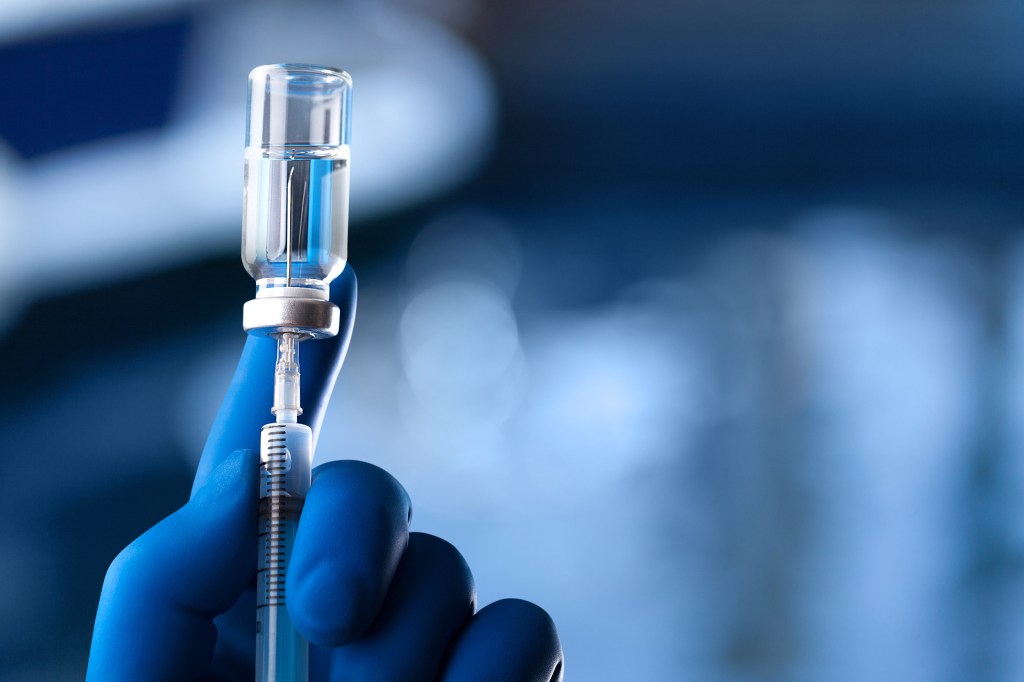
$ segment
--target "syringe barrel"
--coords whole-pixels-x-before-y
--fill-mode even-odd
[[[294,423],[272,423],[264,426],[261,433],[260,459],[259,552],[257,578],[257,682],[305,682],[308,678],[308,644],[293,626],[286,607],[285,580],[303,505],[310,486],[313,449],[311,430],[305,425]]]
[[[242,261],[262,291],[283,287],[306,287],[323,290],[343,270],[347,257],[351,100],[352,83],[347,73],[327,67],[299,64],[280,64],[257,67],[250,73],[245,155],[245,187],[242,250]]]

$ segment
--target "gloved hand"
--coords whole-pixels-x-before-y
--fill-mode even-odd
[[[335,461],[317,468],[300,522],[287,579],[288,609],[297,628],[310,640],[311,680],[341,682],[547,682],[562,679],[562,651],[553,623],[543,609],[521,600],[501,600],[475,613],[475,594],[471,572],[456,548],[435,536],[407,531],[412,510],[406,492],[393,477],[373,465],[355,461]],[[205,447],[188,503],[137,539],[118,555],[107,572],[98,608],[87,677],[88,682],[144,682],[150,680],[254,680],[259,433],[271,406],[276,341],[250,337]],[[355,310],[356,280],[350,267],[332,285],[332,300],[342,308],[342,332],[335,338],[301,345],[303,419],[316,435],[348,344]]]

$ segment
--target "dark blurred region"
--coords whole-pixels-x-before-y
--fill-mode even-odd
[[[338,21],[280,27],[293,38],[309,27],[311,44],[286,43],[288,58],[335,47],[356,81],[351,262],[361,278],[357,329],[318,448],[318,458],[362,458],[390,469],[411,491],[417,529],[445,536],[463,551],[476,574],[481,603],[516,595],[544,604],[560,627],[570,678],[585,680],[1018,680],[1024,675],[1024,527],[1021,411],[1024,407],[1024,247],[1020,234],[1024,164],[1024,5],[1013,0],[788,3],[409,0],[392,3],[168,3],[153,11],[139,5],[6,36],[0,46],[0,136],[11,148],[0,160],[0,244],[25,255],[6,274],[2,440],[12,488],[0,507],[14,520],[2,532],[0,678],[13,681],[80,678],[103,571],[118,549],[186,499],[192,468],[242,342],[240,307],[254,290],[237,257],[241,139],[215,126],[214,104],[244,120],[244,70],[234,99],[207,71],[250,58],[241,38],[291,14],[337,12]],[[146,211],[144,182],[105,196],[102,184],[69,199],[66,167],[103,171],[118,188],[147,172],[141,163],[119,176],[127,160],[173,160],[186,145],[227,141],[227,210],[205,163],[182,164],[158,179],[168,204]],[[32,74],[79,74],[66,107],[49,104]],[[116,100],[118,64],[153,75]],[[445,184],[415,183],[448,167]],[[31,245],[37,218],[49,242]],[[427,103],[417,86],[442,93]]]
[[[674,2],[650,0],[636,3],[505,3],[491,15],[485,38],[502,80],[506,115],[530,123],[507,134],[520,145],[544,144],[546,163],[589,185],[597,175],[605,182],[654,184],[677,190],[711,186],[820,186],[824,184],[911,183],[1014,192],[1021,164],[1021,99],[1015,95],[1022,77],[1018,54],[1021,8],[1015,2],[792,2],[782,6],[756,2]]]
[[[87,31],[82,30],[48,39],[24,39],[5,46],[0,54],[0,64],[7,106],[0,110],[0,129],[6,142],[23,158],[31,158],[68,146],[141,129],[155,128],[167,123],[176,90],[185,43],[191,23],[187,17],[174,15],[126,25],[103,26]]]

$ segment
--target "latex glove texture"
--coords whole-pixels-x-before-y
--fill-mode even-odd
[[[475,613],[474,578],[455,547],[434,536],[408,531],[412,505],[403,487],[383,469],[358,461],[334,461],[317,468],[300,522],[287,579],[288,608],[294,622],[310,643],[312,682],[548,682],[562,679],[562,651],[553,622],[541,608],[521,600],[500,600]],[[99,603],[87,675],[88,682],[254,679],[259,435],[272,403],[276,341],[250,336],[206,444],[188,503],[138,538],[119,554],[108,570]],[[331,287],[331,298],[342,310],[341,332],[335,339],[305,343],[301,349],[303,421],[317,434],[349,341],[356,307],[356,278],[348,267]]]

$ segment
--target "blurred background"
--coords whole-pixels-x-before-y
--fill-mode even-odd
[[[480,604],[515,595],[543,604],[559,624],[570,680],[857,680],[1024,680],[1024,98],[1024,5],[1017,0],[624,1],[400,0],[257,2],[178,0],[1,0],[0,5],[0,246],[11,256],[0,271],[0,440],[7,487],[0,501],[0,676],[5,682],[81,679],[103,573],[121,547],[186,500],[198,454],[241,347],[240,307],[255,291],[238,258],[246,73],[255,64],[303,60],[346,68],[356,81],[350,260],[361,278],[357,329],[318,445],[318,459],[359,458],[386,467],[406,485],[417,507],[413,528],[446,537],[462,550],[476,574]]]

